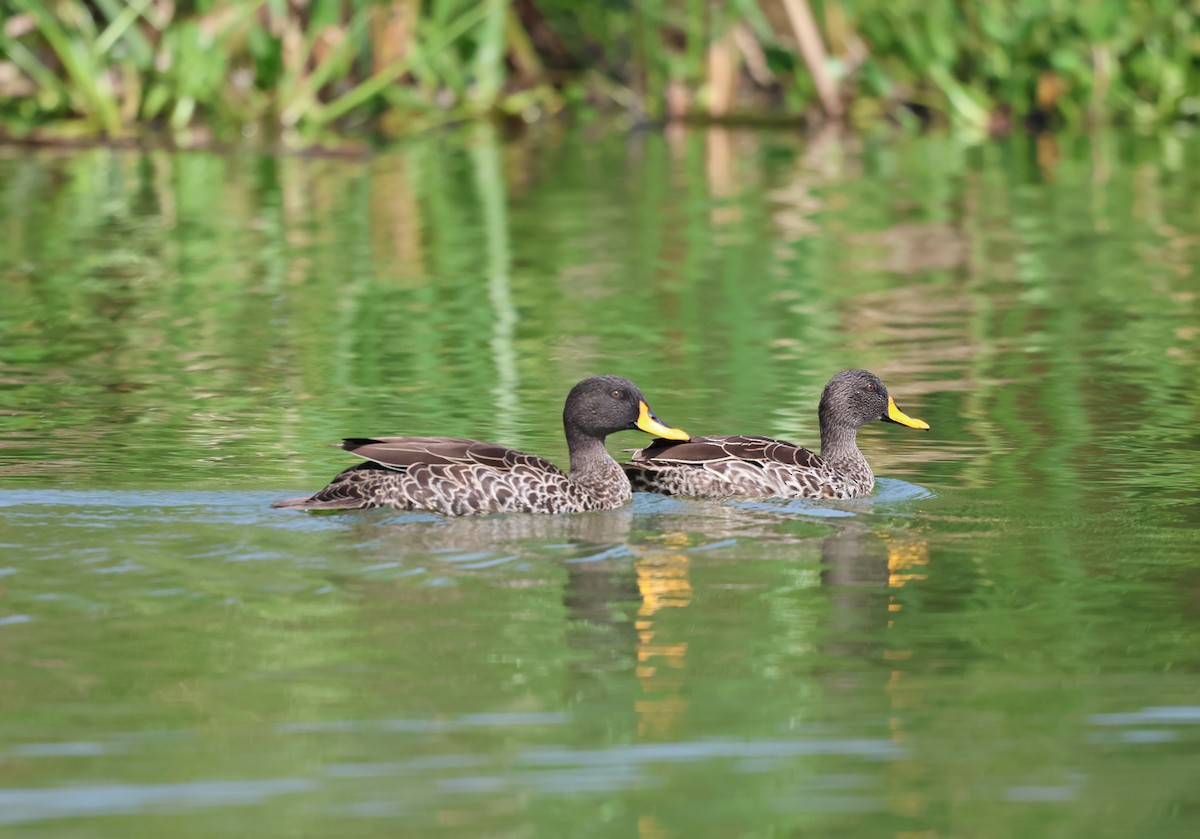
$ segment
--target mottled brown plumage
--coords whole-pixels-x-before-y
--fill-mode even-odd
[[[851,498],[869,493],[874,487],[874,474],[856,444],[856,428],[870,421],[884,420],[919,428],[929,428],[925,422],[908,417],[896,407],[880,379],[866,370],[849,370],[835,375],[825,388],[819,406],[822,447],[820,455],[795,444],[761,436],[696,437],[684,442],[658,440],[637,452],[624,467],[634,489],[673,495],[708,497]]]
[[[277,502],[272,506],[312,510],[381,507],[427,510],[453,516],[507,512],[565,513],[616,508],[630,501],[630,483],[603,445],[609,433],[633,428],[686,440],[686,433],[660,423],[650,410],[636,385],[617,376],[600,376],[581,381],[569,393],[562,417],[572,465],[568,474],[541,457],[500,445],[461,438],[421,437],[346,438],[341,447],[367,460],[345,470],[313,496]]]

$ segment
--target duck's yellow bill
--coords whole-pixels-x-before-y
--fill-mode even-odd
[[[930,428],[929,424],[922,420],[910,417],[900,410],[895,404],[891,396],[889,396],[885,419],[908,427],[925,430]]]
[[[661,422],[650,410],[646,402],[642,401],[639,404],[639,414],[636,424],[639,429],[646,432],[665,439],[684,441],[690,439],[690,435],[683,430],[668,426]]]

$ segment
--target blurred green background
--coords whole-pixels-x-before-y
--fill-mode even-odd
[[[612,115],[627,125],[670,120],[818,122],[833,116],[862,126],[880,122],[951,124],[963,132],[1000,134],[1022,124],[1040,128],[1113,122],[1151,129],[1195,119],[1200,109],[1200,3],[1195,0],[1002,0],[996,3],[943,0],[463,0],[178,0],[1,0],[0,5],[0,125],[10,138],[58,141],[83,137],[117,138],[154,131],[184,145],[239,142],[311,145],[350,135],[393,136],[465,119],[490,118],[522,124],[565,114],[586,118]]]

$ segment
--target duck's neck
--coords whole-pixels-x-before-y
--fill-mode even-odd
[[[570,480],[590,495],[604,498],[614,506],[632,497],[629,482],[619,464],[608,453],[603,440],[579,432],[568,425],[566,433],[570,455]]]
[[[850,475],[870,481],[873,477],[870,467],[857,445],[856,438],[857,428],[844,425],[823,424],[821,430],[821,457],[829,465],[841,473]]]

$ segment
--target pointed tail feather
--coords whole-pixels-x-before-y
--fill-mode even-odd
[[[317,500],[310,496],[275,501],[271,504],[271,508],[279,508],[309,510],[337,510],[360,509],[364,506],[362,499],[346,498],[327,500]]]

